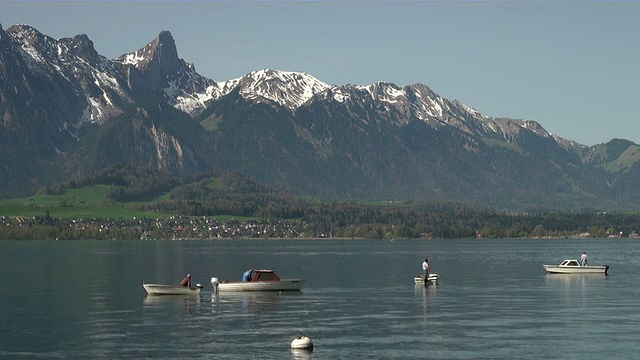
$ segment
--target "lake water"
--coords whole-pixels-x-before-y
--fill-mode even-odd
[[[638,284],[640,241],[631,239],[497,240],[464,240],[267,240],[155,241],[0,241],[0,305],[0,357],[20,358],[289,359],[572,359],[638,358],[640,353],[640,313]],[[282,293],[213,294],[209,278],[238,279],[247,268],[273,268],[284,278],[305,278],[306,284],[302,292]],[[148,297],[141,286],[145,282],[177,284],[186,273],[192,273],[194,283],[206,285],[198,298]],[[590,265],[610,264],[609,275],[544,275],[542,264],[559,264],[563,259],[578,258],[582,251],[588,252]],[[413,276],[419,274],[424,257],[441,277],[438,286],[414,286]],[[314,340],[314,352],[291,351],[290,342],[300,332]]]

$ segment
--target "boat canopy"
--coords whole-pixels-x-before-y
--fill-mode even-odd
[[[575,267],[579,267],[581,266],[577,260],[564,260],[560,265],[560,266]]]
[[[251,280],[252,282],[263,281],[279,281],[281,280],[277,274],[272,270],[254,270],[253,278]]]

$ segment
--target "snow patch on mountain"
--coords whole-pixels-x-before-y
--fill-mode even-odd
[[[182,86],[184,79],[169,82],[168,87],[164,89],[165,95],[170,99],[170,103],[176,108],[192,115],[205,108],[208,102],[218,99],[228,94],[235,89],[239,87],[239,94],[245,99],[257,102],[276,103],[290,110],[294,111],[314,96],[335,87],[327,84],[306,73],[293,72],[264,69],[252,72],[244,76],[222,82],[211,81],[208,85],[199,91],[191,92],[185,91]],[[200,75],[194,73],[187,76]]]
[[[234,89],[239,87],[239,93],[243,98],[260,102],[279,104],[293,112],[315,96],[324,95],[317,99],[326,99],[329,95],[332,100],[347,104],[359,104],[372,101],[380,105],[380,109],[406,118],[396,118],[397,124],[406,124],[411,116],[424,121],[455,126],[470,134],[480,134],[491,137],[497,136],[512,140],[517,128],[529,129],[543,136],[551,136],[536,123],[512,120],[508,122],[496,120],[456,100],[450,101],[441,97],[422,84],[401,87],[391,83],[380,82],[364,86],[358,85],[335,86],[327,84],[306,73],[263,69],[238,78],[222,82],[213,82],[202,91],[190,93],[182,90],[177,81],[164,90],[175,107],[190,114],[206,108],[208,102],[218,99],[226,95]]]
[[[7,30],[10,35],[18,44],[18,49],[30,70],[38,73],[42,73],[47,62],[45,57],[41,55],[35,45],[35,39],[39,33],[33,28],[27,25],[21,25],[14,25]]]
[[[202,92],[189,93],[181,89],[176,81],[168,82],[169,87],[162,89],[170,100],[170,104],[176,108],[188,114],[192,115],[205,109],[209,101],[217,99],[224,95],[217,85],[210,85]]]
[[[468,106],[464,104],[459,102],[459,105],[464,108],[465,112],[466,111],[473,116],[482,118],[487,119],[488,117],[483,114],[479,112],[475,109]]]
[[[442,100],[440,97],[433,99],[428,96],[423,96],[422,92],[416,92],[416,98],[413,103],[416,109],[422,109],[422,111],[417,111],[416,114],[417,117],[422,120],[426,120],[428,116],[435,118],[441,118],[444,113],[444,108]]]
[[[131,65],[137,68],[140,68],[150,61],[153,55],[153,42],[148,44],[144,47],[134,52],[125,54],[113,60],[115,62],[127,65]]]
[[[87,123],[102,123],[112,116],[121,112],[114,103],[108,93],[110,91],[126,100],[130,99],[126,92],[119,86],[116,72],[108,61],[96,53],[91,42],[86,35],[79,35],[73,38],[54,39],[39,32],[33,27],[26,25],[14,25],[8,29],[8,33],[11,38],[16,50],[25,62],[29,70],[35,74],[46,74],[47,79],[51,81],[58,81],[62,80],[70,84],[76,93],[84,95],[87,105],[79,118],[75,120],[74,128]],[[68,130],[64,125],[60,125],[61,129]]]
[[[137,52],[135,53],[126,54],[119,60],[124,64],[130,64],[134,66],[135,66],[142,61],[145,60],[145,56],[142,54]]]
[[[293,72],[264,69],[252,72],[238,79],[231,80],[231,84],[239,83],[240,89],[240,94],[246,99],[251,99],[260,102],[265,100],[274,102],[294,111],[303,104],[315,95],[327,91],[331,86],[306,73]]]

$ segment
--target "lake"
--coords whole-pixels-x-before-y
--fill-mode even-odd
[[[457,240],[227,240],[184,241],[0,241],[1,288],[0,303],[0,356],[14,358],[298,359],[568,359],[638,358],[640,351],[640,316],[638,278],[640,271],[640,239],[461,239]],[[291,293],[213,293],[210,278],[238,280],[248,268],[272,268],[283,278],[306,278],[304,291]],[[586,250],[590,265],[610,264],[609,275],[545,275],[541,264],[559,264],[563,259],[577,258]],[[205,285],[199,297],[147,297],[142,282],[176,284],[189,272],[195,282]],[[426,256],[435,272],[441,275],[438,286],[414,286],[413,276],[421,273],[421,263]],[[299,332],[311,338],[315,346],[313,352],[290,350],[291,342]]]

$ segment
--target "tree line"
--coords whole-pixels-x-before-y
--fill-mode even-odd
[[[154,200],[136,206],[139,210],[161,212],[183,217],[232,217],[256,219],[267,222],[287,221],[296,224],[293,233],[310,237],[376,238],[511,238],[534,237],[562,237],[586,234],[590,237],[621,236],[633,236],[640,232],[640,213],[557,212],[515,213],[502,212],[468,204],[435,202],[430,203],[390,202],[367,203],[355,201],[349,202],[324,201],[305,196],[296,195],[255,181],[241,174],[213,172],[194,174],[181,180],[161,171],[128,165],[110,167],[92,178],[53,185],[41,189],[41,193],[48,194],[62,193],[65,189],[96,184],[113,185],[106,197],[117,202]],[[136,231],[122,226],[123,235],[136,236]],[[43,223],[35,222],[31,227],[46,226],[46,216]],[[57,230],[46,228],[47,235]],[[163,194],[162,200],[156,199]]]

